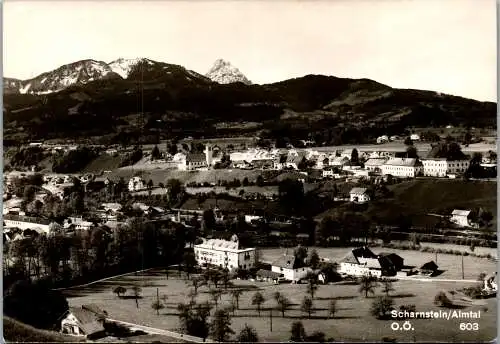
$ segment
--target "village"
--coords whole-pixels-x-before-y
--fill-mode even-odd
[[[352,304],[356,298],[351,295],[337,296],[353,288],[363,290],[369,299],[379,285],[385,290],[366,310],[377,319],[386,319],[399,296],[434,307],[486,308],[497,289],[495,269],[496,252],[495,220],[491,211],[483,207],[460,207],[431,210],[425,216],[436,221],[432,226],[400,217],[394,222],[366,215],[372,205],[390,198],[394,188],[415,183],[433,183],[445,189],[467,187],[493,189],[492,179],[496,178],[496,155],[494,151],[462,153],[468,147],[449,140],[427,145],[428,151],[419,150],[419,138],[413,135],[393,149],[383,149],[384,141],[367,149],[362,146],[343,149],[234,147],[230,140],[224,140],[225,145],[207,142],[180,143],[161,151],[158,145],[130,148],[111,148],[32,144],[20,150],[42,150],[47,154],[66,154],[88,148],[96,149],[101,156],[141,153],[131,164],[117,169],[78,173],[58,173],[46,171],[37,166],[5,173],[3,203],[4,269],[11,278],[46,279],[62,290],[72,285],[92,283],[92,275],[104,278],[96,294],[77,293],[79,287],[67,289],[69,310],[56,327],[63,333],[77,337],[138,338],[154,335],[192,342],[209,340],[202,329],[179,328],[178,321],[187,321],[196,304],[223,302],[232,306],[233,324],[240,326],[247,324],[258,330],[260,339],[286,341],[285,324],[276,318],[274,331],[233,308],[234,297],[258,306],[275,297],[277,316],[297,312],[304,323],[322,308],[327,313],[309,326],[316,329],[311,338],[355,338],[344,332],[329,333],[327,322],[336,318],[337,302]],[[187,313],[144,321],[138,316],[121,316],[120,303],[128,289],[136,303],[127,313],[166,310],[190,299]],[[176,287],[175,295],[163,287],[153,288],[158,278]],[[299,300],[282,287],[290,283],[305,297]],[[422,300],[416,292],[420,283],[433,286],[426,289],[427,300]],[[320,201],[326,204],[323,213],[319,204],[311,210],[305,206]],[[409,291],[393,298],[389,294],[396,288]],[[107,301],[112,290],[119,296],[117,301]],[[416,304],[401,304],[402,310],[413,310]],[[49,254],[53,244],[61,246],[57,254]],[[389,326],[382,337],[392,339]],[[97,268],[88,265],[97,259],[101,260]],[[315,290],[326,295],[314,298]],[[126,274],[113,279],[113,272]],[[329,214],[332,205],[337,213]]]

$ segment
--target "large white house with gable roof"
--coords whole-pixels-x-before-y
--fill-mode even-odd
[[[210,265],[231,270],[241,269],[248,270],[256,266],[256,259],[255,248],[240,248],[239,242],[237,236],[235,234],[230,240],[212,239],[206,240],[202,243],[194,246],[195,257],[198,265],[203,266]]]

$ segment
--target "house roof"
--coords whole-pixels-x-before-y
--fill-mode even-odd
[[[419,268],[422,270],[432,270],[434,271],[438,269],[438,265],[433,261],[431,261],[426,263]]]
[[[367,192],[367,188],[363,188],[355,187],[350,191],[350,194],[365,194]]]
[[[379,166],[385,163],[388,160],[385,158],[370,158],[363,164],[366,166]]]
[[[413,158],[391,158],[384,164],[386,165],[399,166],[404,166],[411,167],[418,166],[420,163],[417,159]]]
[[[69,307],[70,312],[78,321],[82,329],[86,335],[90,335],[99,332],[104,331],[103,325],[98,319],[97,314],[93,312],[86,309],[74,307]]]
[[[186,156],[186,161],[189,162],[204,162],[206,161],[206,157],[204,153],[188,153]]]
[[[374,258],[378,257],[368,248],[366,247],[360,247],[352,250],[352,252],[356,257],[369,258]]]
[[[283,274],[276,272],[275,272],[268,270],[261,269],[257,271],[257,276],[267,278],[274,278],[283,277]]]
[[[107,316],[107,312],[103,310],[96,304],[84,304],[83,306],[82,304],[82,309],[84,309],[94,313],[101,316]]]
[[[470,216],[468,215],[472,212],[469,210],[462,210],[456,209],[452,211],[452,216]]]
[[[303,265],[300,261],[296,259],[294,255],[283,255],[273,262],[272,265],[273,266],[290,269],[297,269],[303,266]]]
[[[36,224],[43,225],[48,225],[52,222],[50,220],[36,217],[21,216],[17,215],[7,214],[3,216],[4,221],[5,220],[9,220],[23,222]]]
[[[340,262],[355,264],[359,264],[359,262],[357,258],[353,253],[352,251],[348,253]]]

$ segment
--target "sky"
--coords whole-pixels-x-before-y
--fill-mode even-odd
[[[497,54],[496,0],[418,0],[272,1],[255,0],[249,1],[100,1],[33,1],[7,0],[3,5],[3,76],[27,79],[65,64],[88,58],[110,62],[118,58],[144,57],[159,61],[181,65],[203,74],[208,71],[216,59],[222,58],[231,62],[254,83],[268,83],[311,74],[320,74],[354,78],[368,78],[396,88],[426,89],[486,101],[496,101]]]

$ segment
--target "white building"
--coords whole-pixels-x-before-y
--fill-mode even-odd
[[[346,165],[350,162],[349,158],[347,156],[343,156],[339,157],[333,155],[329,157],[329,161],[328,165],[334,167],[342,167]]]
[[[24,230],[28,229],[37,231],[38,233],[49,234],[51,230],[51,226],[52,222],[48,220],[40,218],[34,217],[23,216],[7,214],[3,216],[4,229],[8,227],[14,228],[18,228]]]
[[[272,263],[271,271],[277,273],[283,274],[285,279],[291,281],[296,282],[306,277],[308,273],[313,271],[310,267],[306,267],[303,263],[296,259],[294,255],[289,255],[285,254]]]
[[[84,230],[90,230],[94,225],[93,223],[89,221],[85,221],[82,217],[68,217],[65,221],[63,225],[64,228],[69,228],[73,225],[75,229]]]
[[[403,266],[403,259],[395,254],[382,254],[376,255],[368,247],[360,247],[354,249],[345,256],[340,262],[339,273],[354,276],[368,276],[379,277],[387,275],[395,275],[398,270]]]
[[[452,214],[450,220],[453,223],[457,224],[458,226],[465,227],[472,227],[475,225],[471,222],[470,218],[471,212],[470,210],[460,210],[456,209],[452,211]]]
[[[366,188],[362,188],[356,187],[350,191],[350,202],[361,203],[365,203],[369,201],[370,201],[370,196],[369,196]]]
[[[414,141],[420,141],[420,135],[416,134],[411,134],[410,137],[411,140]]]
[[[366,170],[373,172],[380,172],[381,170],[381,166],[385,164],[386,163],[388,159],[386,158],[369,158],[364,164]]]
[[[464,173],[466,172],[470,164],[468,160],[448,160],[445,158],[428,158],[422,160],[423,168],[423,173],[425,176],[444,177],[451,174]]]
[[[233,239],[229,241],[218,239],[210,239],[205,241],[201,244],[194,246],[195,257],[197,262],[200,266],[211,265],[232,270],[240,269],[247,270],[256,267],[256,261],[255,248],[240,249],[237,237],[234,234]]]
[[[383,175],[390,175],[398,177],[409,177],[413,178],[423,173],[423,166],[421,162],[414,158],[391,158],[386,163],[381,166],[381,171]]]
[[[135,176],[129,180],[128,186],[128,190],[131,192],[138,191],[145,189],[146,189],[146,183],[141,177],[137,176]]]
[[[376,141],[378,143],[376,144],[381,144],[389,142],[389,137],[387,135],[383,135],[383,136],[378,137]]]
[[[95,335],[98,335],[105,332],[103,321],[106,317],[107,313],[101,310],[95,305],[82,305],[82,308],[73,307],[69,307],[69,309],[61,321],[61,333],[69,335],[86,337],[90,338]]]

